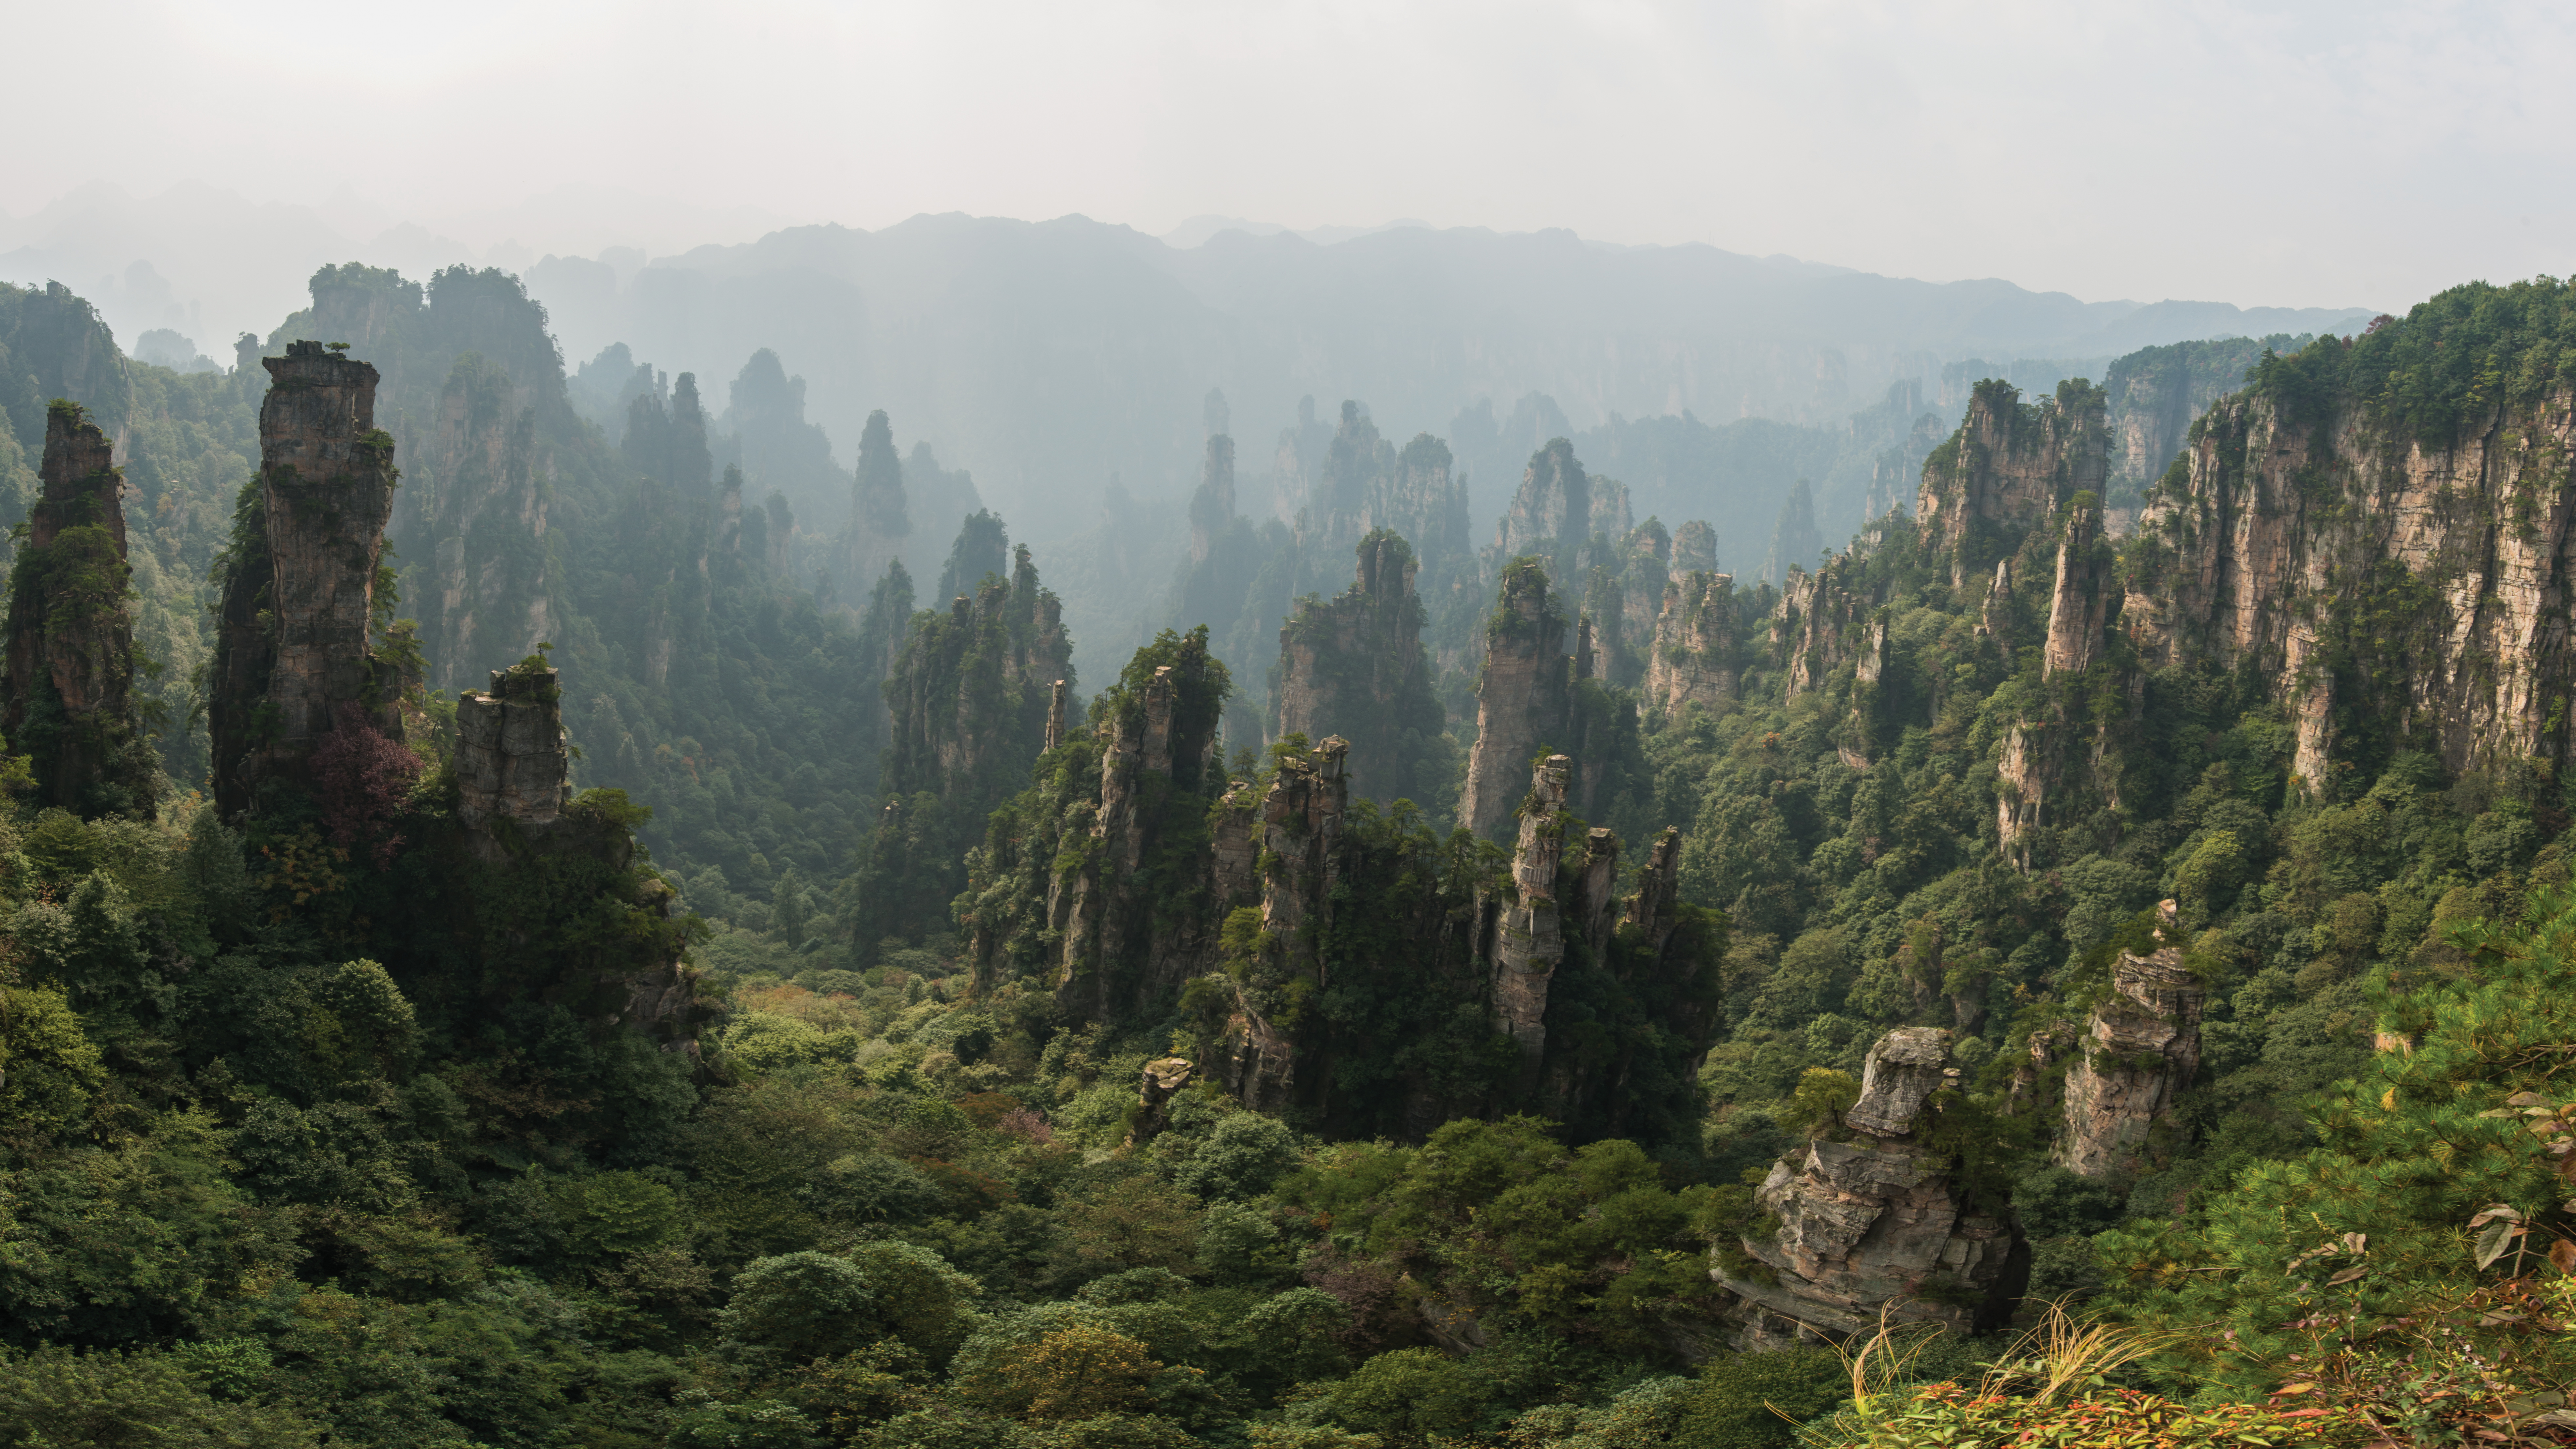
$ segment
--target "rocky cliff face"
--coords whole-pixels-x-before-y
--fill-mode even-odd
[[[1020,770],[1042,747],[1056,687],[1069,676],[1071,648],[1056,596],[1041,585],[1029,548],[1017,548],[1010,582],[986,581],[973,596],[952,598],[945,614],[917,622],[884,687],[893,718],[884,785],[894,794],[976,792],[985,810],[1018,781]]]
[[[1392,467],[1371,480],[1363,491],[1358,520],[1363,535],[1385,529],[1402,537],[1411,545],[1419,565],[1443,580],[1467,565],[1470,551],[1467,487],[1463,478],[1455,476],[1449,449],[1438,439],[1426,433],[1418,435],[1394,456]]]
[[[488,690],[464,693],[459,700],[452,767],[459,791],[457,814],[477,852],[497,860],[502,855],[504,838],[538,839],[552,833],[570,796],[568,746],[562,722],[558,671],[537,663],[525,662],[509,669],[490,671]]]
[[[1976,386],[1961,430],[1927,458],[1917,499],[1917,522],[1927,546],[1951,558],[1954,587],[1987,573],[1996,559],[2015,551],[2023,534],[2079,491],[2101,492],[2108,465],[2104,391],[2078,379],[2062,383],[2056,396],[2032,406],[2022,404],[2017,388],[1991,379]]]
[[[1539,746],[1565,737],[1574,678],[1572,659],[1563,652],[1566,622],[1550,596],[1546,571],[1533,563],[1518,562],[1505,569],[1497,605],[1487,627],[1485,659],[1478,683],[1478,729],[1460,809],[1460,824],[1481,837],[1496,838],[1509,828],[1525,791],[1525,774]]]
[[[1557,438],[1533,452],[1510,509],[1497,526],[1496,556],[1503,561],[1526,555],[1547,556],[1554,566],[1551,572],[1560,579],[1576,579],[1595,562],[1616,566],[1613,559],[1592,560],[1590,542],[1597,533],[1622,541],[1633,527],[1627,488],[1614,480],[1593,478],[1586,473],[1567,439]]]
[[[2426,743],[2454,773],[2518,758],[2566,759],[2569,742],[2561,703],[2576,681],[2568,618],[2576,557],[2576,493],[2560,461],[2576,438],[2576,398],[2562,388],[2523,408],[2484,407],[2445,444],[2397,435],[2355,402],[2292,418],[2274,398],[2256,390],[2223,399],[2194,430],[2179,479],[2148,501],[2131,562],[2127,622],[2144,661],[2253,670],[2289,705],[2298,735],[2294,771],[2313,790],[2333,771],[2338,714],[2362,717]]]
[[[408,505],[425,513],[436,552],[426,599],[416,601],[433,686],[453,690],[496,661],[524,657],[554,632],[546,569],[546,463],[537,444],[534,411],[505,372],[474,353],[458,359],[443,388],[429,440],[414,468]],[[739,489],[732,537],[739,537]]]
[[[1757,1203],[1780,1224],[1775,1234],[1743,1238],[1743,1251],[1772,1271],[1772,1283],[1712,1272],[1742,1300],[1743,1345],[1756,1348],[1821,1333],[1838,1339],[1875,1330],[1883,1308],[1894,1322],[1933,1321],[1964,1334],[2001,1323],[2026,1279],[2026,1255],[2010,1222],[1968,1200],[1954,1176],[1955,1157],[1930,1141],[1940,1118],[1939,1092],[1958,1084],[1960,1073],[1949,1061],[1951,1032],[1937,1028],[1901,1028],[1882,1038],[1867,1055],[1860,1099],[1845,1115],[1849,1141],[1819,1139],[1794,1150],[1773,1167],[1757,1192]]]
[[[1274,690],[1275,739],[1301,733],[1311,741],[1333,734],[1348,740],[1351,788],[1371,798],[1425,797],[1438,782],[1413,778],[1426,741],[1442,732],[1443,714],[1431,684],[1429,659],[1420,642],[1425,612],[1414,591],[1415,557],[1403,538],[1381,528],[1357,544],[1357,578],[1350,589],[1330,600],[1304,602],[1280,632],[1281,660]]]
[[[130,693],[136,665],[121,473],[113,464],[111,440],[75,405],[57,400],[48,410],[40,472],[41,490],[12,570],[0,726],[10,751],[29,757],[39,802],[89,815],[149,812],[158,795],[159,770],[139,729]]]
[[[2101,1177],[2131,1172],[2152,1128],[2196,1074],[2200,1052],[2199,1026],[2207,992],[2184,963],[2183,934],[2175,901],[2163,901],[2156,948],[2145,957],[2122,951],[2115,962],[2110,993],[2089,1017],[2064,1081],[2063,1128],[2052,1149],[2056,1161],[2082,1176]]]
[[[1325,940],[1331,928],[1334,890],[1341,866],[1341,828],[1349,797],[1344,741],[1329,737],[1300,759],[1285,760],[1251,818],[1244,818],[1251,792],[1232,790],[1223,800],[1228,826],[1220,828],[1220,842],[1238,839],[1257,846],[1255,853],[1221,848],[1212,861],[1217,897],[1227,902],[1244,897],[1248,864],[1258,880],[1260,934],[1224,1027],[1222,1072],[1229,1089],[1249,1106],[1274,1111],[1291,1104],[1296,1087],[1296,1041],[1278,1024],[1275,1003],[1326,984]]]
[[[1544,1055],[1546,1006],[1550,981],[1566,950],[1556,893],[1564,852],[1562,814],[1573,762],[1565,755],[1551,755],[1535,767],[1513,859],[1511,898],[1503,904],[1493,956],[1493,1008],[1499,1029],[1519,1047],[1526,1078],[1534,1078]]]
[[[399,740],[401,680],[371,648],[381,547],[395,487],[394,439],[374,426],[376,370],[313,342],[295,342],[284,357],[263,360],[272,380],[260,417],[262,460],[254,508],[246,512],[224,583],[208,710],[218,808],[231,817],[254,811],[272,788],[309,786],[305,763],[322,739],[345,725]]]
[[[2259,360],[2268,343],[2283,344],[2292,340],[2231,338],[2150,347],[2122,357],[2112,365],[2104,381],[2109,450],[2105,500],[2116,515],[2105,520],[2109,531],[2118,535],[2133,518],[2146,490],[2155,484],[2184,449],[2191,424],[2220,397],[2243,386],[2249,369]]]
[[[2074,804],[2116,804],[2119,798],[2118,763],[2111,750],[2112,719],[2095,718],[2098,699],[2083,677],[2110,661],[2121,600],[2115,552],[2103,536],[2101,507],[2093,493],[2077,493],[2062,510],[2048,624],[2041,648],[2042,680],[2050,685],[2040,707],[2009,727],[2000,759],[1997,792],[1998,841],[2006,856],[2026,870],[2032,864],[2030,834],[2040,826],[2065,823]],[[1987,632],[2008,639],[2012,565],[1999,562],[1984,615]],[[2132,673],[2116,665],[2111,670],[2123,696],[2139,683]]]
[[[1676,719],[1686,707],[1694,705],[1716,714],[1735,703],[1737,684],[1737,608],[1730,575],[1695,570],[1667,583],[1654,627],[1645,683],[1647,706]]]

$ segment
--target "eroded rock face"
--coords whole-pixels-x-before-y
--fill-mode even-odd
[[[1168,1125],[1168,1104],[1170,1099],[1186,1088],[1196,1074],[1196,1065],[1186,1057],[1166,1057],[1147,1062],[1141,1070],[1139,1105],[1142,1109],[1124,1144],[1133,1148],[1148,1143]]]
[[[1632,528],[1627,488],[1613,480],[1595,480],[1584,471],[1567,439],[1552,440],[1533,453],[1511,507],[1497,527],[1496,546],[1503,559],[1534,553],[1552,553],[1562,544],[1580,550],[1596,532],[1623,539]]]
[[[1497,1028],[1520,1047],[1526,1073],[1534,1075],[1545,1048],[1545,1015],[1550,982],[1565,950],[1556,894],[1565,841],[1558,815],[1564,810],[1573,761],[1564,755],[1551,755],[1534,769],[1526,808],[1521,812],[1512,872],[1514,896],[1503,908],[1493,960],[1493,1002]]]
[[[2345,651],[2376,679],[2365,707],[2385,706],[2397,728],[2431,740],[2453,773],[2515,758],[2567,759],[2568,731],[2551,727],[2552,709],[2576,684],[2569,623],[2571,576],[2576,576],[2576,489],[2562,463],[2576,439],[2576,395],[2563,388],[2509,414],[2500,407],[2469,423],[2450,447],[2394,436],[2354,408],[2314,422],[2286,419],[2271,398],[2249,393],[2220,400],[2183,456],[2188,479],[2179,492],[2160,492],[2140,518],[2126,619],[2147,663],[2187,662],[2257,671],[2292,708],[2298,743],[2293,768],[2312,789],[2331,769],[2338,692],[2361,687],[2334,675],[2318,621],[2353,630]]]
[[[2081,674],[2102,657],[2110,608],[2114,601],[2114,558],[2102,542],[2102,513],[2098,500],[2089,494],[2079,494],[2069,505],[2058,557],[2051,612],[2042,658],[2043,677],[2061,673]]]
[[[149,812],[156,798],[159,774],[134,715],[130,690],[136,666],[120,470],[113,466],[111,440],[76,406],[58,401],[50,408],[40,469],[41,495],[30,511],[29,530],[12,570],[0,728],[10,750],[30,758],[38,802],[88,814]]]
[[[1300,760],[1285,760],[1250,820],[1247,845],[1257,839],[1252,870],[1256,874],[1264,949],[1252,968],[1261,982],[1275,986],[1302,980],[1319,989],[1328,983],[1319,945],[1331,924],[1333,888],[1339,876],[1341,831],[1350,793],[1344,740],[1330,737]],[[1266,1016],[1247,992],[1237,991],[1226,1031],[1223,1071],[1229,1090],[1248,1105],[1273,1111],[1290,1103],[1295,1087],[1295,1042]],[[1220,824],[1217,868],[1221,896],[1233,884],[1241,847],[1228,848],[1232,831]],[[1247,786],[1225,797],[1227,819],[1249,799]]]
[[[490,673],[489,690],[464,694],[458,701],[453,769],[459,789],[458,815],[480,844],[493,845],[496,822],[507,821],[509,829],[525,837],[543,836],[556,824],[569,797],[569,758],[561,714],[559,677],[556,669],[523,665]]]
[[[262,408],[257,538],[238,552],[223,590],[208,710],[218,808],[230,818],[252,811],[271,783],[305,784],[305,763],[317,742],[351,717],[394,740],[402,735],[399,677],[375,657],[370,642],[376,574],[395,484],[394,439],[374,427],[375,368],[301,340],[282,357],[262,360],[273,381]]]
[[[1504,572],[1499,601],[1487,631],[1485,662],[1478,686],[1478,736],[1472,750],[1459,823],[1479,836],[1496,839],[1513,823],[1523,796],[1529,761],[1541,744],[1563,740],[1567,728],[1573,678],[1571,657],[1563,652],[1565,621],[1551,599],[1545,570],[1530,564],[1515,564]]]
[[[1736,608],[1730,575],[1694,570],[1666,583],[1646,672],[1646,695],[1651,705],[1673,718],[1694,703],[1714,714],[1735,704],[1738,679],[1736,666],[1737,628]]]
[[[1191,506],[1191,562],[1194,568],[1205,563],[1213,551],[1215,539],[1237,515],[1234,439],[1219,432],[1206,438],[1202,482],[1193,495]]]
[[[2131,1168],[2152,1127],[2196,1074],[2201,1044],[2198,1030],[2207,993],[2186,967],[2176,902],[2162,901],[2158,948],[2143,958],[2123,951],[2114,967],[2111,996],[2091,1014],[2065,1080],[2064,1125],[2052,1154],[2067,1169],[2088,1177],[2109,1176]]]
[[[1338,735],[1348,740],[1351,787],[1366,797],[1391,800],[1417,792],[1402,748],[1407,733],[1426,737],[1442,729],[1442,710],[1432,690],[1429,659],[1419,641],[1425,612],[1414,591],[1415,559],[1404,538],[1380,529],[1357,544],[1357,577],[1351,588],[1330,600],[1304,603],[1280,631],[1281,658],[1274,698],[1276,737]]]
[[[994,803],[1018,782],[1028,758],[1062,740],[1061,692],[1072,652],[1057,597],[1041,584],[1030,550],[1018,546],[1011,580],[986,582],[971,598],[952,599],[946,618],[915,628],[884,690],[892,711],[886,787],[900,793],[970,791]]]
[[[2079,491],[2101,492],[2108,464],[2104,390],[2074,379],[2061,384],[2056,396],[2026,407],[2011,384],[1990,380],[1977,384],[1959,433],[1927,458],[1917,502],[1917,523],[1928,546],[1951,557],[1954,587],[1985,571],[1996,557],[2011,553],[2023,534]]]
[[[1855,657],[1855,630],[1868,604],[1838,584],[1839,571],[1830,567],[1813,575],[1795,567],[1789,569],[1771,619],[1773,636],[1787,672],[1786,692],[1792,698],[1820,687],[1837,666]]]
[[[1926,1144],[1938,1115],[1936,1093],[1959,1078],[1949,1061],[1950,1032],[1936,1028],[1905,1028],[1887,1034],[1868,1055],[1861,1098],[1845,1116],[1852,1141],[1810,1141],[1777,1163],[1757,1192],[1757,1202],[1780,1223],[1775,1235],[1745,1238],[1742,1248],[1777,1276],[1771,1283],[1715,1275],[1743,1301],[1744,1347],[1768,1347],[1812,1336],[1844,1337],[1874,1331],[1884,1307],[1894,1322],[1933,1320],[1965,1332],[1992,1326],[2003,1319],[2027,1269],[2015,1228],[2003,1218],[1970,1209],[1952,1176],[1953,1157]]]

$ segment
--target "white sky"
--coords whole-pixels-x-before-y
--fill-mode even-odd
[[[872,229],[927,210],[1040,218],[1076,212],[1158,233],[1197,213],[1222,213],[1303,227],[1411,217],[1516,231],[1554,225],[1622,243],[1696,241],[1932,279],[1992,276],[2087,297],[2400,307],[2455,281],[2568,272],[2576,234],[2568,137],[2576,131],[2576,8],[2531,4],[1896,3],[1726,4],[1318,3],[785,3],[192,3],[0,0],[0,29],[16,59],[0,92],[0,211],[22,218],[77,186],[104,180],[142,197],[193,180],[266,201],[325,203],[352,237],[404,220],[484,248],[509,240],[539,252],[745,240],[774,224],[826,220]]]

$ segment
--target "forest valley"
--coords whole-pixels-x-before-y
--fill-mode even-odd
[[[515,277],[457,267],[422,283],[351,264],[231,369],[181,373],[130,359],[68,289],[0,289],[0,490],[15,521],[0,696],[0,1445],[1055,1447],[2576,1443],[2576,873],[2570,865],[2576,290],[2555,280],[2459,287],[2356,335],[2154,348],[2035,399],[1983,382],[1953,429],[1881,459],[1892,506],[1814,566],[1807,490],[1783,509],[1777,585],[1720,573],[1710,525],[1631,519],[1626,489],[1547,442],[1486,544],[1444,442],[1384,440],[1360,404],[1282,438],[1312,489],[1295,521],[1243,517],[1223,401],[1213,397],[1185,555],[1148,561],[1170,625],[1086,694],[1063,601],[964,475],[869,419],[841,519],[817,526],[763,480],[831,457],[772,354],[746,367],[720,430],[697,389],[615,349],[571,375]],[[956,534],[919,609],[916,525]]]

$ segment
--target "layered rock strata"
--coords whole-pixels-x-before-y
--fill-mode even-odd
[[[1843,1115],[1850,1141],[1819,1138],[1792,1151],[1773,1167],[1755,1195],[1760,1208],[1779,1223],[1775,1234],[1744,1237],[1742,1251],[1771,1270],[1776,1282],[1712,1273],[1741,1299],[1744,1347],[1765,1347],[1805,1338],[1844,1339],[1876,1330],[1883,1310],[1892,1322],[1932,1321],[1966,1334],[2001,1323],[2026,1274],[2026,1253],[2011,1222],[1968,1201],[1954,1175],[1955,1156],[1929,1141],[1940,1116],[1939,1093],[1958,1084],[1960,1072],[1950,1061],[1951,1032],[1938,1028],[1902,1028],[1885,1035],[1867,1055],[1859,1100]]]
[[[2196,1073],[2201,1049],[2199,1029],[2207,992],[2186,965],[2176,902],[2162,901],[2156,948],[2144,957],[2122,951],[2114,966],[2110,993],[2088,1018],[2064,1082],[2063,1129],[2053,1147],[2053,1158],[2068,1169],[2086,1177],[2108,1177],[2132,1170],[2151,1131]]]
[[[2424,740],[2452,773],[2517,759],[2569,757],[2563,700],[2576,686],[2576,649],[2568,621],[2576,576],[2576,490],[2563,461],[2576,446],[2576,395],[2563,386],[2526,405],[2489,404],[2473,413],[2447,443],[2400,435],[2353,402],[2294,418],[2272,396],[2252,391],[2222,399],[2192,431],[2178,486],[2159,490],[2141,516],[2126,616],[2143,661],[2253,670],[2289,708],[2297,735],[2293,771],[2314,791],[2332,772],[2337,711],[2348,706],[2379,715],[2399,733]]]
[[[531,840],[552,831],[570,798],[568,744],[562,721],[559,675],[553,668],[524,662],[507,670],[490,671],[488,691],[463,693],[457,704],[457,738],[452,764],[459,792],[457,814],[485,854],[496,854],[504,832]]]
[[[1512,867],[1512,897],[1503,907],[1493,958],[1493,1003],[1499,1029],[1519,1047],[1525,1074],[1534,1075],[1544,1054],[1546,1006],[1550,981],[1565,952],[1556,894],[1564,847],[1562,820],[1572,763],[1565,755],[1551,755],[1536,766],[1519,823],[1519,834]]]
[[[217,806],[228,818],[254,811],[272,787],[307,787],[305,763],[319,741],[349,719],[390,738],[401,738],[400,678],[371,648],[378,570],[396,479],[393,438],[374,427],[375,368],[300,340],[282,357],[262,360],[273,381],[261,409],[262,467],[221,594],[208,712]]]
[[[0,728],[10,751],[29,758],[38,802],[88,815],[149,812],[158,794],[159,770],[140,731],[130,692],[136,665],[121,473],[113,464],[111,439],[77,406],[57,400],[48,410],[40,473],[41,488],[11,572],[4,675],[0,677]]]

